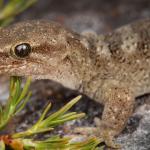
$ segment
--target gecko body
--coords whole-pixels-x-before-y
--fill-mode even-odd
[[[144,20],[129,24],[104,35],[84,36],[71,31],[56,23],[52,22],[39,20],[40,21],[30,21],[18,23],[2,29],[0,31],[0,74],[6,74],[18,76],[30,76],[35,79],[49,79],[54,80],[72,89],[76,89],[104,105],[104,110],[101,121],[97,121],[96,130],[93,130],[93,134],[102,138],[109,147],[118,147],[113,142],[113,138],[123,130],[126,124],[128,119],[131,115],[133,110],[135,97],[150,92],[150,68],[149,70],[150,62],[150,19]]]

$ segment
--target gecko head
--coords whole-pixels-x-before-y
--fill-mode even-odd
[[[81,58],[80,53],[81,55],[80,48],[82,51],[83,47],[79,40],[80,36],[66,29],[57,23],[44,21],[40,20],[41,21],[30,21],[18,23],[2,29],[0,29],[0,74],[6,74],[16,76],[31,76],[32,78],[39,79],[43,78],[50,79],[66,84],[69,80],[68,87],[73,87],[75,82],[79,81],[78,74],[76,70],[72,68],[74,63],[78,63],[76,62]]]

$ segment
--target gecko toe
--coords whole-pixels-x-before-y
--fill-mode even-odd
[[[109,147],[115,149],[121,149],[121,146],[118,144],[114,142],[114,138],[110,135],[110,131],[108,130],[101,130],[97,127],[79,127],[74,129],[74,133],[78,133],[83,135],[89,137],[89,136],[99,138],[100,141],[105,143],[107,147]]]

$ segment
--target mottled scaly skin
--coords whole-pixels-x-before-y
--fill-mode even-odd
[[[21,76],[31,76],[36,79],[40,79],[44,78],[57,81],[68,87],[79,90],[90,97],[103,104],[104,104],[104,110],[101,122],[96,119],[97,128],[93,129],[93,134],[102,138],[108,146],[117,147],[113,142],[113,137],[119,134],[124,128],[129,117],[132,113],[134,104],[134,100],[136,96],[150,92],[150,68],[149,70],[150,62],[150,19],[146,19],[120,28],[108,34],[99,36],[94,34],[82,35],[77,34],[63,27],[57,23],[39,20],[40,21],[32,21],[20,23],[11,26],[0,30],[0,73],[5,74]],[[13,55],[9,50],[13,51],[14,47],[21,43],[29,43],[32,48],[32,52],[28,57],[21,59]]]

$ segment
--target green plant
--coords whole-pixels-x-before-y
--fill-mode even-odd
[[[86,114],[82,113],[70,112],[66,113],[72,106],[80,100],[81,96],[78,96],[72,100],[59,110],[56,112],[48,116],[48,112],[51,106],[51,104],[50,104],[45,108],[38,121],[31,127],[24,131],[18,133],[14,133],[10,135],[1,135],[0,138],[0,150],[4,150],[6,149],[6,145],[9,146],[15,150],[52,150],[56,149],[61,150],[94,150],[96,147],[100,142],[97,138],[90,138],[82,142],[71,142],[71,138],[61,138],[58,136],[52,136],[49,138],[42,140],[34,140],[33,134],[34,135],[41,133],[45,134],[44,133],[49,131],[54,130],[55,127],[66,122],[67,121],[74,120],[82,117]],[[10,80],[10,92],[8,100],[5,106],[4,107],[0,106],[0,130],[3,130],[12,118],[16,116],[24,107],[27,102],[28,102],[31,95],[31,91],[29,91],[29,88],[31,80],[32,79],[28,78],[23,88],[21,88],[21,78],[19,77],[11,77]]]
[[[0,0],[0,26],[6,26],[11,23],[14,19],[14,17],[22,12],[34,4],[37,0],[9,0],[6,5],[4,2],[4,0]]]

